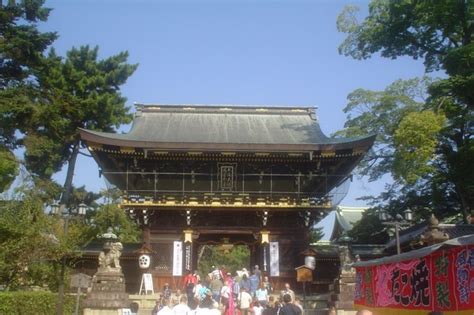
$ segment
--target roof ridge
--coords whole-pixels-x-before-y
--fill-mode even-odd
[[[317,109],[318,107],[314,105],[309,105],[305,106],[301,105],[287,105],[265,104],[266,105],[260,104],[228,104],[224,103],[220,104],[205,104],[199,103],[195,104],[189,103],[180,104],[164,103],[142,103],[134,102],[134,105],[138,107],[207,107],[211,108],[220,107],[245,108],[267,108],[271,109],[275,108],[286,109],[299,109],[297,108],[306,109]]]
[[[138,113],[163,112],[190,113],[241,113],[257,115],[260,114],[275,114],[298,115],[309,115],[312,119],[317,121],[316,112],[317,107],[287,106],[276,106],[242,105],[210,104],[175,104],[134,104]]]

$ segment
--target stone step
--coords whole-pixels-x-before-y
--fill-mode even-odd
[[[318,295],[305,296],[305,315],[326,315],[328,311],[329,304],[330,294],[318,294]],[[139,302],[140,306],[138,315],[150,315],[153,308],[155,304],[155,301],[159,298],[159,294],[152,295],[129,295],[131,301]],[[303,296],[301,295],[296,296],[303,302]],[[279,297],[276,294],[275,297]]]
[[[327,308],[324,308],[320,309],[305,309],[304,312],[305,315],[327,315],[329,311],[329,309]]]

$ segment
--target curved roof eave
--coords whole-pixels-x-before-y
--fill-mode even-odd
[[[203,142],[168,142],[146,141],[130,139],[127,134],[115,134],[95,131],[79,128],[80,135],[82,140],[103,145],[146,149],[153,150],[201,150],[206,151],[221,150],[244,151],[272,151],[276,152],[293,151],[318,151],[351,149],[355,147],[361,147],[368,148],[373,145],[376,135],[372,135],[359,138],[329,139],[324,143],[303,143],[299,144],[291,143],[225,143]]]

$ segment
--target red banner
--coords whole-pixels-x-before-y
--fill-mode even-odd
[[[468,245],[439,250],[420,258],[394,263],[365,267],[357,267],[355,295],[354,302],[357,308],[384,309],[383,314],[418,313],[436,310],[446,312],[456,311],[455,314],[461,314],[465,311],[474,311],[474,245]],[[404,312],[392,312],[396,310],[404,310]]]

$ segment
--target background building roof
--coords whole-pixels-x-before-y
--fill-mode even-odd
[[[410,227],[404,230],[400,231],[400,236],[399,236],[401,248],[402,247],[410,246],[412,242],[419,241],[422,234],[429,229],[429,223],[425,221]],[[470,224],[446,224],[440,223],[437,227],[440,231],[446,233],[450,239],[454,239],[460,237],[468,235],[474,235],[474,225]],[[386,244],[385,249],[388,252],[395,251],[396,245],[396,238],[392,239]]]
[[[440,249],[449,247],[470,245],[474,244],[474,234],[471,234],[453,239],[440,243],[430,246],[400,254],[401,255],[394,255],[368,261],[363,261],[354,263],[354,267],[366,267],[385,264],[394,263],[418,258],[426,256]]]
[[[347,232],[352,229],[353,225],[359,221],[362,217],[363,213],[369,208],[367,207],[356,207],[342,206],[338,206],[335,211],[335,215],[334,226],[331,234],[330,241],[336,241],[343,234]]]

